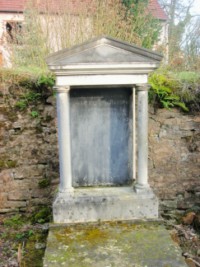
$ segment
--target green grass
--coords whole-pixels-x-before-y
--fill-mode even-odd
[[[22,216],[19,214],[17,214],[13,216],[12,217],[5,220],[4,223],[5,226],[14,227],[22,226],[24,223]]]
[[[178,80],[187,82],[192,83],[200,83],[200,74],[195,72],[185,71],[181,72],[175,73],[175,76]]]
[[[8,85],[17,85],[24,86],[28,88],[33,87],[40,87],[42,86],[53,87],[53,86],[55,82],[55,78],[53,74],[49,71],[34,67],[35,68],[31,67],[32,68],[13,68],[9,69],[5,68],[0,68],[0,83],[2,83]]]

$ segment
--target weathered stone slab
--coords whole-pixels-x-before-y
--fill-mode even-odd
[[[150,191],[146,193],[141,194],[135,193],[132,187],[102,187],[100,188],[78,188],[74,190],[74,194],[69,196],[65,194],[58,194],[58,196],[53,204],[53,219],[55,223],[80,223],[87,222],[108,221],[119,221],[123,220],[144,219],[146,218],[151,219],[158,219],[158,200],[156,196]]]
[[[114,186],[130,184],[132,176],[132,138],[130,137],[132,130],[132,124],[129,120],[131,119],[130,110],[131,101],[130,100],[131,90],[127,88],[91,88],[87,89],[83,88],[72,89],[70,93],[71,135],[72,170],[73,182],[73,187],[88,186],[99,186],[114,185]]]
[[[46,252],[45,251],[44,263],[44,267],[58,267],[63,266],[68,267],[120,267],[185,267],[187,266],[184,260],[181,256],[181,251],[178,245],[174,243],[170,237],[169,233],[163,226],[153,223],[144,224],[122,223],[105,223],[100,225],[82,225],[52,228],[49,233]]]

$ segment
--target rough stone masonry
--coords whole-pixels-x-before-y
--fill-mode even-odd
[[[21,111],[15,107],[16,104],[25,89],[11,86],[0,85],[0,155],[0,213],[15,211],[31,211],[32,208],[38,205],[42,205],[51,204],[57,189],[59,173],[58,172],[58,155],[55,98],[50,92],[46,92],[40,100],[33,105],[28,106],[26,110]],[[199,114],[193,115],[180,113],[178,110],[171,110],[159,109],[155,112],[150,107],[149,116],[149,168],[150,184],[153,189],[160,200],[160,207],[162,211],[171,212],[178,210],[183,211],[200,204],[200,177],[199,173],[200,165],[200,119]],[[33,116],[32,110],[37,111],[37,116]]]

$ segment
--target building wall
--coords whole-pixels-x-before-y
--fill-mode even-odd
[[[51,204],[56,193],[59,180],[59,167],[56,122],[55,97],[45,88],[42,99],[34,104],[30,104],[25,111],[20,111],[15,108],[16,103],[20,100],[20,96],[26,92],[21,87],[6,86],[1,84],[0,87],[1,92],[0,97],[0,145],[1,149],[0,168],[0,213],[22,210],[23,211],[31,211],[34,206]],[[158,109],[156,113],[150,107],[149,118],[149,177],[151,186],[160,200],[160,207],[162,211],[168,212],[177,211],[181,212],[196,205],[200,205],[200,177],[199,173],[200,165],[200,119],[199,114],[195,115],[183,114],[176,110],[170,110]],[[31,115],[31,111],[37,111],[38,116],[35,117]]]
[[[6,29],[6,22],[14,21],[19,22],[23,22],[24,18],[24,14],[0,13],[0,59],[1,57],[0,67],[11,67],[12,65],[12,61],[11,56],[12,58],[11,52],[11,48],[9,47],[9,43],[7,39],[8,37],[8,35]]]
[[[91,19],[84,15],[77,15],[65,14],[62,16],[45,14],[47,15],[42,14],[40,17],[40,21],[44,34],[44,40],[49,40],[46,44],[49,51],[54,52],[67,47],[71,46],[73,43],[82,42],[83,34],[84,32],[84,39],[88,34],[88,39],[91,34]],[[12,56],[11,47],[8,41],[8,35],[6,29],[6,22],[12,21],[24,22],[24,14],[6,13],[0,13],[0,53],[2,56],[3,60],[2,62],[4,67],[12,67]],[[161,32],[158,43],[154,46],[153,50],[162,51],[165,55],[165,59],[167,63],[168,59],[168,23],[165,21],[161,21]]]
[[[40,25],[43,32],[43,36],[39,37],[43,42],[43,38],[48,51],[53,52],[60,50],[73,45],[73,43],[82,42],[83,32],[85,36],[90,36],[91,32],[91,21],[88,17],[68,14],[64,14],[63,16],[56,15],[42,14],[36,18],[35,22],[35,26]],[[2,59],[2,63],[0,66],[7,67],[12,67],[12,42],[9,41],[10,39],[6,29],[6,22],[16,22],[23,23],[24,19],[24,14],[0,13],[0,52]],[[44,40],[48,40],[47,42]]]
[[[0,13],[0,40],[3,36],[3,34],[6,30],[6,22],[9,21],[18,21],[22,22],[24,20],[24,16],[23,14],[7,13]]]
[[[153,50],[160,52],[164,55],[164,59],[165,63],[168,63],[169,57],[169,39],[168,41],[169,33],[169,25],[167,21],[161,21],[161,29],[159,38],[158,42],[154,45]]]

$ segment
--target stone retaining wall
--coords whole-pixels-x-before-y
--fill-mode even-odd
[[[58,183],[58,154],[56,130],[56,126],[55,97],[50,95],[50,92],[46,89],[46,94],[42,95],[42,99],[29,104],[26,110],[21,111],[14,106],[19,102],[22,95],[26,96],[27,90],[20,88],[1,88],[2,95],[0,99],[0,145],[1,149],[0,166],[0,213],[18,210],[29,211],[34,206],[39,204],[44,205],[51,202],[56,189],[52,184]],[[35,111],[35,115],[31,115],[31,111]]]
[[[155,115],[152,111],[149,114],[149,153],[149,170],[150,182],[156,193],[161,201],[160,209],[169,212],[173,212],[173,210],[183,211],[187,209],[198,207],[200,203],[200,118],[198,113],[196,116],[189,115],[185,115],[176,110],[169,111],[162,109],[158,109]]]
[[[21,111],[15,107],[21,95],[26,94],[26,90],[21,88],[8,88],[1,86],[0,91],[0,155],[0,213],[15,211],[31,211],[34,206],[50,204],[56,192],[59,178],[57,137],[56,122],[55,99],[48,90],[43,94],[41,99],[29,104],[25,110]],[[149,145],[150,149],[149,158],[149,169],[150,183],[156,193],[161,201],[161,211],[170,212],[177,209],[182,211],[200,204],[200,116],[184,115],[176,110],[168,111],[160,108],[155,114],[151,109],[149,115]]]

